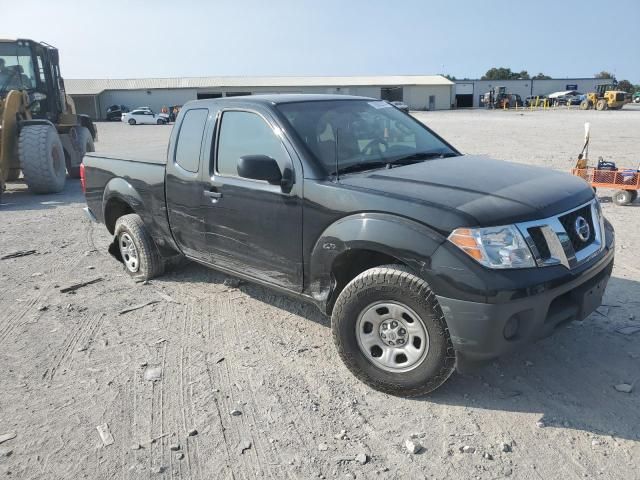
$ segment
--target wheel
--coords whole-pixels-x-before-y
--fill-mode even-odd
[[[158,119],[157,121],[157,125],[162,125],[166,124],[166,121],[162,119]]]
[[[634,103],[640,103],[640,97],[637,97],[634,99]]]
[[[9,169],[9,172],[6,181],[14,181],[20,178],[20,169],[18,168],[11,168],[13,169]]]
[[[580,102],[579,107],[582,110],[587,110],[591,108],[590,103],[588,100],[584,100]]]
[[[616,205],[623,206],[628,204],[633,201],[633,191],[627,190],[619,190],[614,193],[613,197],[613,201]]]
[[[136,280],[143,281],[153,278],[163,273],[164,269],[164,263],[153,240],[139,215],[135,214],[129,214],[121,217],[117,220],[115,228],[115,237],[124,266],[126,272]]]
[[[596,110],[601,111],[607,110],[608,109],[608,105],[606,100],[604,99],[599,99],[596,104]]]
[[[370,269],[357,276],[341,292],[336,302],[332,316],[332,333],[339,354],[348,369],[359,379],[373,388],[390,394],[410,397],[427,394],[442,385],[454,371],[455,355],[444,317],[436,298],[426,282],[401,265],[388,265]]]
[[[134,119],[129,119],[128,121],[129,125],[134,125],[136,124],[136,120]]]
[[[81,156],[83,156],[88,152],[94,152],[95,150],[93,139],[90,131],[85,127],[80,127],[78,130],[78,142],[81,148]],[[70,177],[75,179],[80,178],[80,165],[74,166],[67,165],[68,173]]]
[[[22,128],[19,139],[19,156],[24,178],[30,190],[36,193],[56,193],[63,190],[66,178],[66,170],[64,150],[56,129],[50,125],[29,125]]]
[[[630,191],[631,195],[631,203],[635,201],[638,197],[638,190],[632,190],[634,191]]]

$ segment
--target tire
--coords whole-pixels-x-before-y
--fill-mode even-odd
[[[128,122],[128,124],[134,126],[132,125],[136,125],[136,120],[134,119],[129,119]]]
[[[166,121],[161,119],[158,119],[156,123],[158,124],[156,125],[165,125],[166,123]]]
[[[588,100],[583,100],[579,105],[580,110],[587,110],[591,108],[590,103]]]
[[[50,193],[58,193],[64,189],[66,177],[66,168],[64,150],[56,129],[50,125],[29,125],[21,129],[19,140],[19,155],[21,166],[25,181],[31,191],[41,194]]]
[[[619,190],[614,193],[613,197],[613,201],[616,205],[621,206],[627,205],[633,201],[633,191],[627,190]]]
[[[635,202],[635,201],[638,197],[638,190],[632,190],[634,191],[630,191],[631,195],[631,203]]]
[[[95,148],[92,135],[88,128],[84,127],[80,127],[78,130],[78,142],[82,149],[81,154],[82,158],[88,152],[94,152]],[[80,178],[80,165],[76,166],[67,166],[67,170],[70,177],[76,179]]]
[[[339,355],[349,370],[360,380],[375,389],[389,394],[410,397],[424,395],[436,389],[450,377],[455,367],[455,356],[445,319],[435,296],[426,282],[401,265],[387,265],[366,270],[351,281],[340,293],[332,313],[332,333]],[[381,336],[386,324],[390,328],[395,328],[398,336],[404,329],[403,347],[384,345]],[[381,359],[376,361],[376,347],[381,351],[382,346],[396,355],[384,368],[382,353],[377,356]],[[423,346],[424,353],[414,355],[417,359],[411,360],[405,355],[406,362],[402,362],[402,356],[411,348],[416,351]],[[377,326],[367,325],[369,318],[384,320]],[[377,342],[380,346],[369,344],[369,350],[362,344],[370,341]],[[393,319],[402,319],[393,327]],[[416,336],[424,336],[420,342],[416,342]]]
[[[596,110],[600,111],[604,111],[608,109],[608,105],[606,100],[604,99],[599,99],[596,104]]]
[[[137,281],[145,281],[162,274],[164,270],[164,263],[156,246],[139,215],[135,214],[128,214],[121,217],[116,221],[115,230],[115,238],[124,266],[125,272]],[[124,248],[124,244],[132,244],[132,247]]]

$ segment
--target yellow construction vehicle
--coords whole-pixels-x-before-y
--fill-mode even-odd
[[[76,114],[72,99],[65,93],[64,82],[60,74],[58,50],[50,45],[25,39],[0,39],[0,195],[4,190],[6,181],[18,179],[21,171],[28,188],[35,193],[58,193],[64,188],[67,172],[71,178],[79,178],[82,159],[86,152],[93,151],[97,133],[96,127],[88,116]]]
[[[622,108],[629,100],[625,92],[617,89],[617,84],[600,84],[596,86],[596,92],[591,92],[586,94],[586,98],[580,103],[580,109],[585,110],[594,108],[597,110],[601,111],[609,109],[618,110]]]

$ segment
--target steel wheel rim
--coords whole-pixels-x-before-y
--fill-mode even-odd
[[[399,302],[389,301],[379,301],[371,304],[361,311],[356,322],[356,339],[361,352],[367,359],[377,367],[388,372],[401,373],[410,371],[418,367],[428,355],[429,349],[429,336],[424,322],[416,312],[406,305]]]
[[[121,255],[126,267],[130,272],[134,273],[139,270],[139,262],[137,249],[132,239],[128,233],[121,233],[118,243]]]

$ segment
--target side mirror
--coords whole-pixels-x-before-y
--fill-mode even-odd
[[[276,160],[266,155],[247,155],[242,157],[238,160],[237,169],[238,175],[241,177],[257,180],[264,180],[271,184],[280,184],[282,179],[282,174]]]

